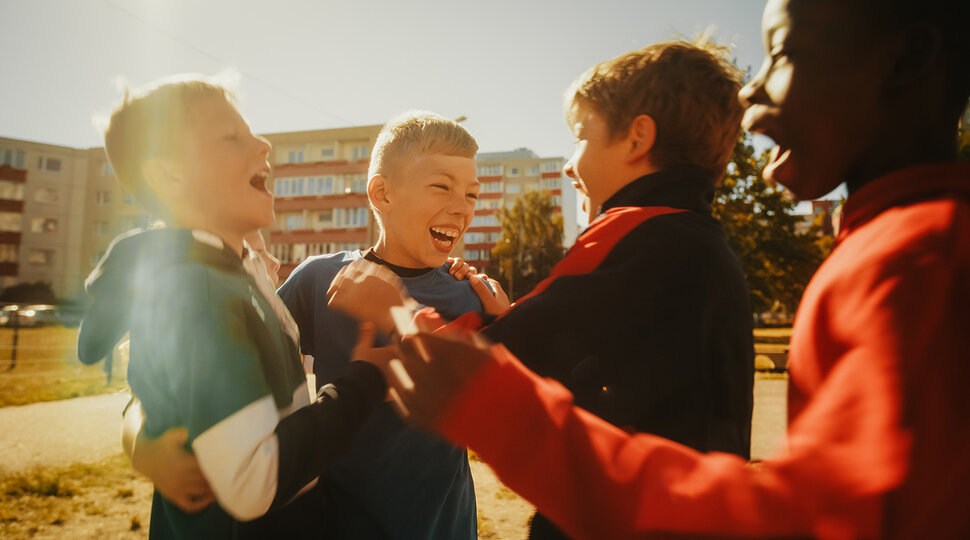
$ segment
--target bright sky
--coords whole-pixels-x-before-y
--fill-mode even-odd
[[[716,41],[733,46],[737,65],[756,71],[763,57],[759,22],[764,0],[493,0],[489,1],[323,0],[0,0],[0,51],[4,51],[0,101],[0,135],[76,147],[101,146],[101,138],[92,124],[92,115],[108,113],[121,96],[114,82],[120,74],[136,86],[180,71],[213,74],[229,67],[241,72],[241,110],[257,132],[279,132],[382,123],[403,110],[422,107],[450,117],[466,116],[465,126],[478,138],[482,151],[504,151],[526,146],[543,157],[570,156],[573,143],[562,116],[561,93],[588,66],[655,41],[681,36],[692,37],[713,26]]]

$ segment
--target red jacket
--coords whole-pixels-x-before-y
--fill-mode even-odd
[[[695,537],[699,535],[761,536],[970,538],[970,388],[970,261],[970,164],[938,164],[908,168],[870,182],[848,198],[836,248],[807,287],[793,331],[790,360],[789,430],[781,453],[754,466],[731,454],[704,454],[649,434],[630,435],[572,405],[572,395],[556,382],[534,376],[501,346],[495,346],[495,361],[464,389],[438,421],[438,429],[452,441],[469,446],[496,470],[502,480],[577,538],[640,538],[659,532]]]

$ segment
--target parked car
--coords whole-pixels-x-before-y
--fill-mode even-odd
[[[44,304],[33,304],[27,305],[11,304],[0,308],[0,326],[9,327],[39,327],[56,325],[60,324],[57,313],[56,306]]]

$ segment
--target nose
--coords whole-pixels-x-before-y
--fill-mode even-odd
[[[272,148],[272,144],[268,140],[263,137],[258,135],[253,135],[256,140],[259,153],[264,155],[268,155]]]
[[[765,102],[764,81],[768,67],[767,59],[757,74],[745,85],[741,88],[738,94],[738,99],[742,107],[748,108],[757,103]]]
[[[572,179],[576,180],[577,178],[575,171],[575,166],[573,157],[564,164],[563,169],[563,174]]]

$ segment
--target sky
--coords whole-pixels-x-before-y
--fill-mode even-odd
[[[695,36],[711,28],[715,41],[731,46],[736,64],[756,72],[764,56],[759,23],[765,0],[594,0],[470,1],[260,0],[0,0],[0,51],[4,51],[0,95],[0,136],[85,148],[103,145],[91,118],[106,116],[122,97],[119,79],[136,86],[176,73],[193,72],[211,75],[230,68],[240,73],[240,110],[258,134],[382,123],[407,109],[427,109],[449,117],[467,116],[464,123],[486,153],[528,147],[543,157],[569,157],[574,142],[562,117],[562,93],[589,66],[659,40]]]

